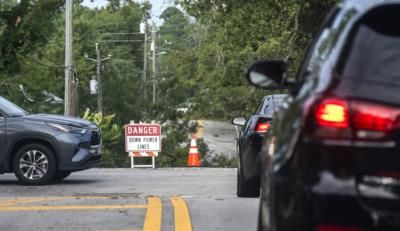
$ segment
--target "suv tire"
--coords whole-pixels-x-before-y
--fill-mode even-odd
[[[23,184],[30,185],[42,185],[47,184],[51,182],[55,179],[57,172],[57,163],[53,152],[46,146],[41,144],[34,143],[28,144],[19,149],[13,158],[12,164],[14,172],[19,181]]]

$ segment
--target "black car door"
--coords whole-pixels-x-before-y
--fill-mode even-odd
[[[259,114],[263,107],[264,101],[262,101],[258,106],[255,112],[251,115],[249,117],[246,121],[246,122],[241,131],[239,139],[240,144],[240,148],[246,147],[248,141],[247,139],[256,123],[255,116]],[[242,149],[241,151],[243,151]]]
[[[282,110],[275,115],[274,120],[274,124],[272,129],[274,144],[274,148],[269,148],[273,157],[271,172],[271,176],[270,188],[272,189],[269,200],[274,201],[279,201],[279,204],[272,205],[273,213],[276,219],[281,219],[287,211],[297,210],[293,208],[295,206],[292,199],[303,195],[301,191],[302,187],[297,180],[301,178],[301,173],[292,171],[290,167],[301,163],[301,160],[295,156],[297,145],[301,140],[304,106],[307,100],[309,100],[311,95],[314,95],[315,90],[322,78],[330,78],[330,76],[320,76],[320,71],[335,43],[335,38],[339,32],[332,30],[331,26],[342,18],[345,13],[339,11],[339,9],[335,9],[330,16],[322,28],[321,32],[310,49],[296,78],[296,87],[292,89],[289,95],[283,103],[281,107]],[[281,200],[280,198],[291,198],[291,200]],[[336,17],[340,13],[342,16]],[[297,222],[291,222],[293,225]]]

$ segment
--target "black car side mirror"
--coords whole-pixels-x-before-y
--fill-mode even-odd
[[[287,63],[282,60],[267,60],[263,61],[259,61],[251,65],[247,72],[247,78],[250,84],[259,88],[270,90],[274,90],[283,88],[286,84],[287,67]]]

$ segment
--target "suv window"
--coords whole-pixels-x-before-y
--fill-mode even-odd
[[[400,85],[400,28],[392,23],[400,21],[400,5],[395,6],[387,6],[376,9],[364,16],[355,27],[350,35],[348,43],[339,61],[338,72],[342,77],[361,81]]]
[[[24,110],[18,106],[2,97],[0,97],[0,110],[7,114],[7,115],[12,116],[21,116],[29,114]]]

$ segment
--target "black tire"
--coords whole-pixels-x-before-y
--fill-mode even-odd
[[[260,183],[258,179],[256,178],[248,180],[246,180],[241,172],[240,167],[239,165],[237,172],[237,196],[240,197],[245,197],[256,198],[260,196]]]
[[[259,212],[258,210],[258,215],[257,230],[260,231],[268,231],[265,228],[263,224],[263,220],[262,220],[263,218],[261,201],[260,199]]]
[[[265,183],[263,181],[261,189],[261,193],[259,205],[258,216],[258,221],[257,230],[260,231],[268,231],[272,229],[268,227],[271,225],[270,216],[267,211],[267,214],[265,214],[267,205],[265,204],[269,198],[266,197],[268,197],[266,194],[267,192],[263,190],[266,190],[264,186],[265,186]],[[269,223],[266,222],[269,221]]]
[[[13,169],[16,176],[21,183],[27,185],[43,185],[51,183],[55,179],[57,172],[57,162],[55,158],[55,154],[46,146],[41,144],[31,143],[33,144],[28,144],[19,149],[15,154],[12,161]]]
[[[60,181],[66,178],[71,175],[71,172],[69,171],[58,171],[56,176],[56,180]]]

